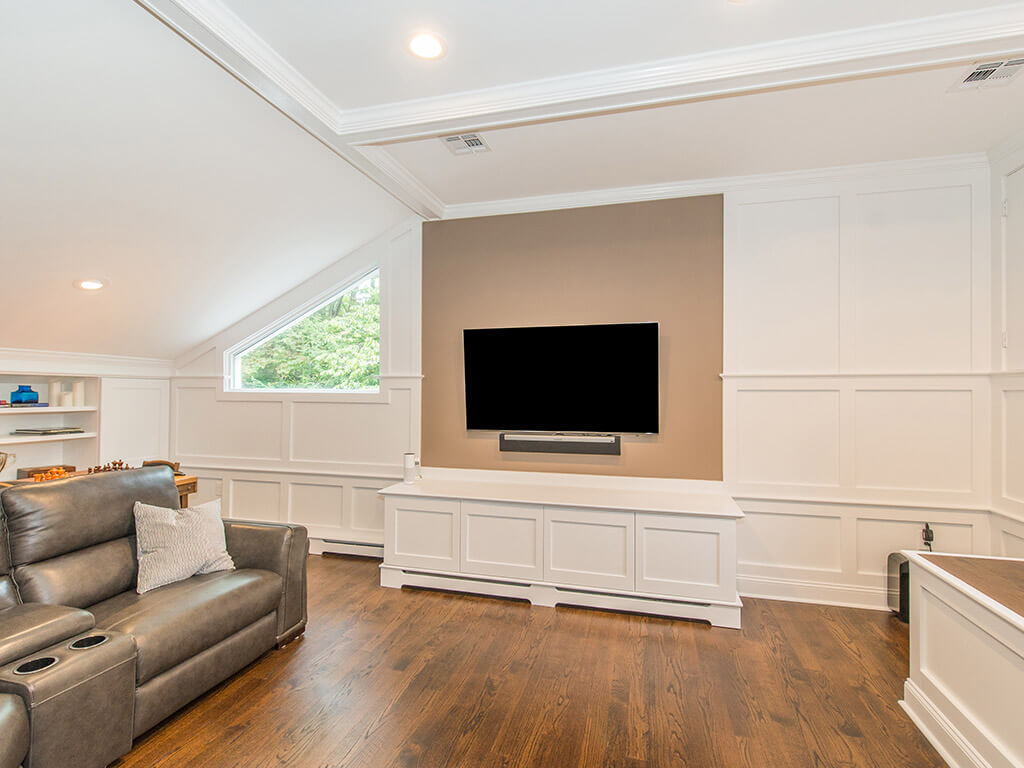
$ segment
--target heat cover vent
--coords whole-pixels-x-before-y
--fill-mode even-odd
[[[1006,84],[1024,68],[1024,58],[1010,60],[978,63],[966,72],[952,90],[962,90]]]
[[[465,134],[441,137],[440,140],[454,155],[465,155],[491,151],[489,147],[481,136],[475,132]]]

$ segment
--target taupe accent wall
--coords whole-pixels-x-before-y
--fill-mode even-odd
[[[718,195],[534,213],[429,222],[423,225],[423,316],[422,461],[425,466],[564,472],[719,480],[722,476],[722,329],[723,199]],[[661,434],[624,437],[622,456],[589,456],[499,453],[497,433],[466,430],[462,346],[462,329],[468,328],[655,321],[661,323]]]

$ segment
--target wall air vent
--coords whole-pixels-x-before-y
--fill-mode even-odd
[[[492,151],[481,136],[476,133],[464,134],[440,137],[440,140],[448,149],[453,155],[466,155]]]
[[[1001,85],[1005,85],[1024,69],[1024,57],[1010,60],[982,62],[975,65],[969,70],[963,74],[960,80],[951,90],[962,90]]]

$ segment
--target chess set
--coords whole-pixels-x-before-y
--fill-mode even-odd
[[[104,472],[130,470],[132,467],[122,460],[116,460],[103,465],[98,465],[88,468],[87,474],[95,474]]]

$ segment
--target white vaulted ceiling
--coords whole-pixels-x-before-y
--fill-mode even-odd
[[[409,215],[408,210],[137,5],[127,0],[4,2],[0,11],[0,224],[0,346],[172,358],[259,307]],[[109,287],[93,295],[73,288],[72,281],[94,276],[110,279]]]
[[[1024,0],[843,0],[637,0],[629,3],[588,0],[457,0],[362,2],[327,0],[39,0],[0,7],[0,253],[6,278],[0,286],[0,346],[173,357],[204,340],[413,213],[429,218],[560,205],[625,188],[679,189],[691,181],[711,192],[722,177],[979,152],[1024,129],[1024,74],[1007,87],[966,93],[949,90],[969,65],[980,60],[1024,55]],[[492,152],[456,158],[440,144],[438,136],[480,130]],[[427,29],[446,40],[448,56],[436,61],[418,60],[406,50],[410,37]],[[71,281],[90,276],[110,278],[110,287],[93,295],[74,290]]]

